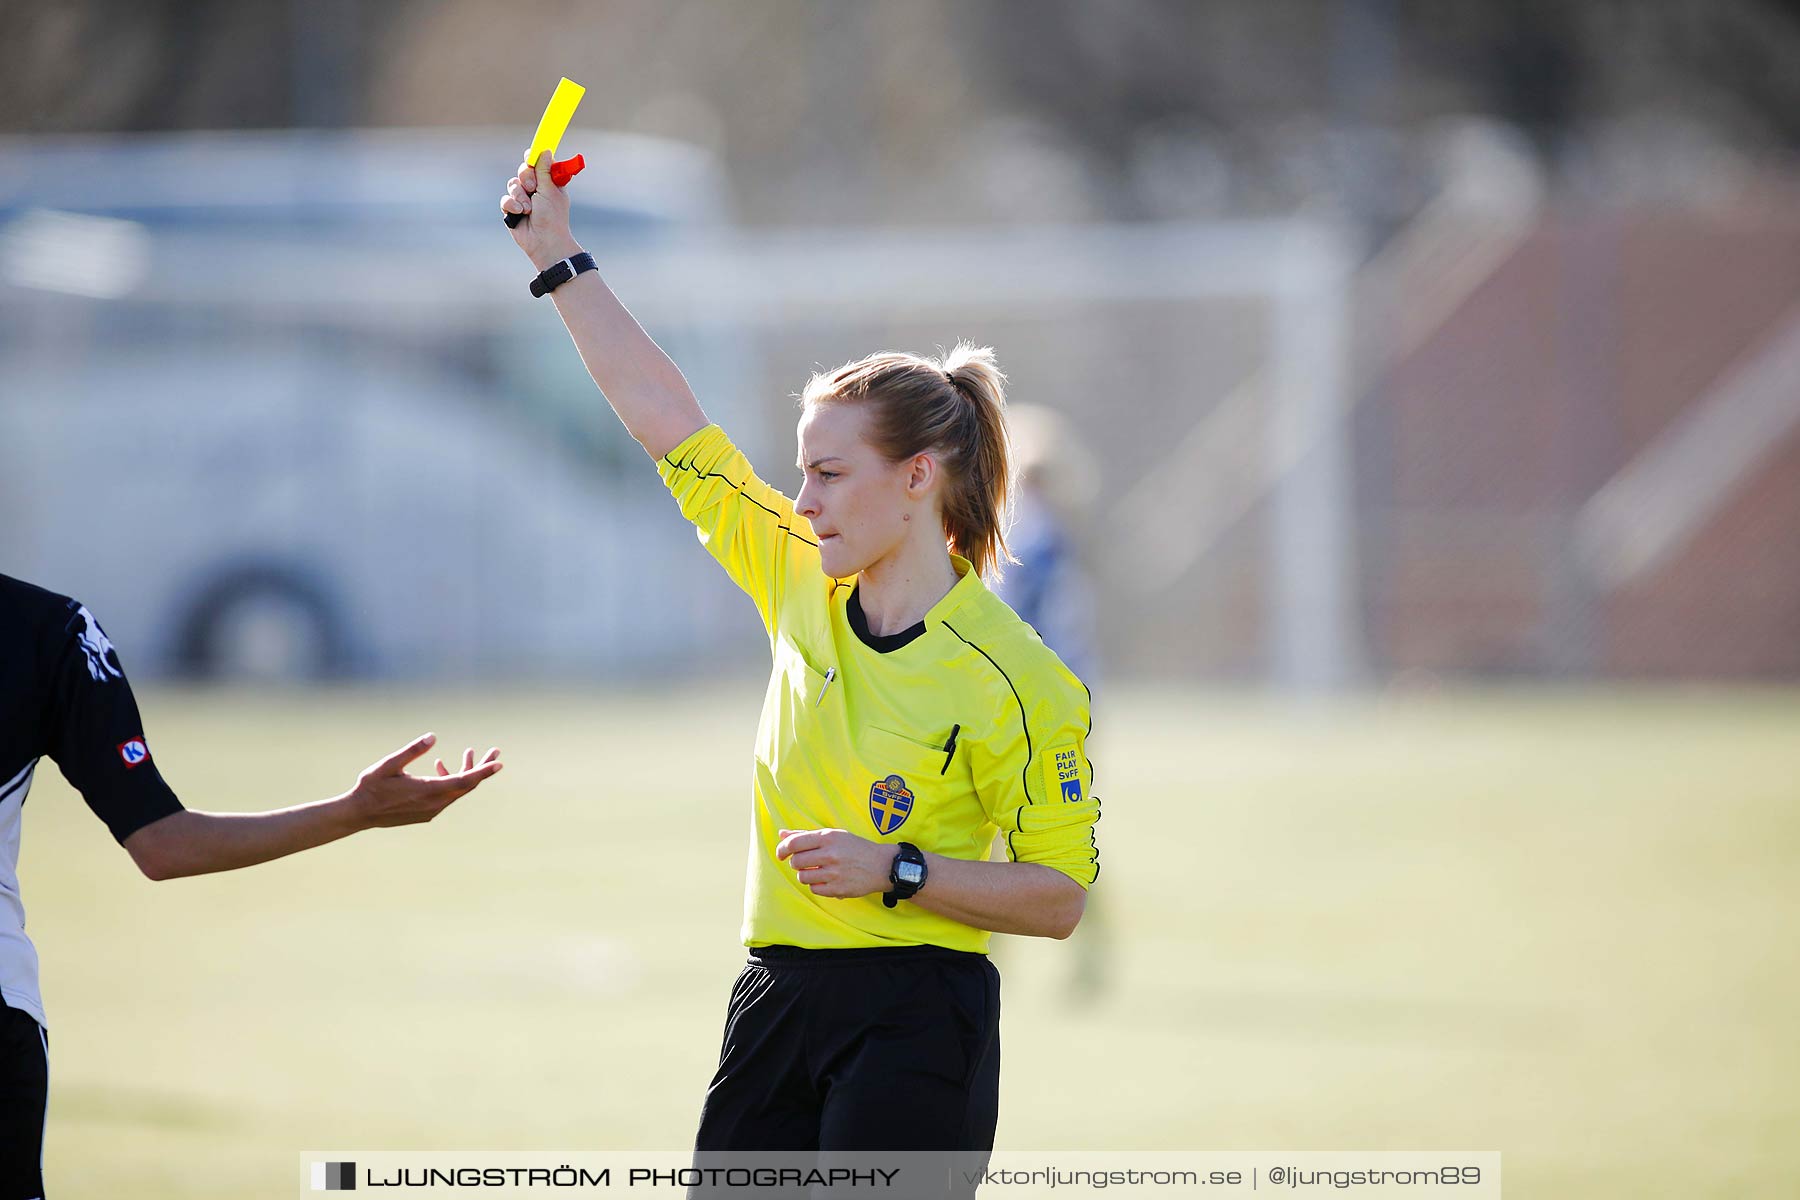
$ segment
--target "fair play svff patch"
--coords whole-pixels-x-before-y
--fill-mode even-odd
[[[1091,779],[1091,771],[1078,741],[1049,746],[1042,757],[1045,795],[1047,801],[1057,801],[1077,803],[1086,799],[1084,780]]]

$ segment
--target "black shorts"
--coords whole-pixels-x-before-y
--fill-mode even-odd
[[[42,1151],[48,1084],[47,1035],[31,1015],[9,1006],[0,1006],[0,1200],[38,1200],[43,1196]]]
[[[931,947],[818,950],[766,946],[753,950],[732,991],[718,1070],[708,1088],[695,1145],[696,1151],[991,1151],[997,1122],[1000,1051],[999,973],[985,955]]]

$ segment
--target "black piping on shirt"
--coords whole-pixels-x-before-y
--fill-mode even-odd
[[[1029,805],[1029,774],[1031,761],[1034,756],[1025,708],[1019,695],[1009,676],[986,651],[960,634],[952,625],[946,621],[942,624],[961,641],[979,653],[1002,675],[1012,692],[1018,705],[1027,744],[1027,761],[1021,773],[1022,786],[1025,790],[1026,804]],[[1015,830],[1008,833],[1008,852],[1016,860],[1012,838],[1014,833],[1019,832],[1024,804],[1015,818]]]
[[[1091,786],[1097,775],[1090,756],[1088,762],[1090,774],[1090,791],[1096,806],[1095,825],[1090,826],[1091,861],[1095,871],[1094,879],[1090,881],[1090,886],[1097,881],[1100,870],[1096,832],[1097,823],[1102,814],[1102,803],[1096,789]],[[1082,685],[1088,698],[1089,708],[1089,719],[1086,737],[1091,739],[1093,716],[1093,705],[1091,689],[1083,680]]]
[[[666,455],[663,459],[673,468],[690,472],[703,479],[714,478],[724,481],[734,489],[734,494],[777,518],[777,527],[791,536],[817,549],[818,543],[806,537],[780,521],[781,514],[747,495],[743,490],[747,483],[735,483],[725,476],[715,472],[704,473],[700,472],[688,462],[677,462]]]

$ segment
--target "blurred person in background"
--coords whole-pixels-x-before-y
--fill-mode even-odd
[[[1030,404],[1007,409],[1017,474],[1014,520],[1006,539],[1017,560],[994,586],[997,593],[1091,690],[1098,684],[1098,644],[1093,585],[1079,556],[1072,532],[1077,515],[1095,498],[1097,468],[1066,419],[1053,410]]]
[[[350,790],[332,799],[261,813],[210,813],[185,810],[153,762],[135,700],[115,649],[88,608],[66,597],[0,574],[0,1200],[38,1200],[43,1196],[42,1155],[49,1075],[47,1024],[39,987],[37,953],[26,935],[17,869],[24,803],[40,758],[49,756],[147,877],[157,880],[239,869],[322,845],[367,829],[426,822],[502,768],[495,748],[478,763],[469,749],[457,773],[438,760],[435,779],[409,775],[404,768],[429,750],[436,737],[427,733],[365,770]]]
[[[1098,632],[1093,582],[1079,555],[1074,531],[1079,516],[1097,496],[1098,467],[1066,418],[1054,410],[1038,405],[1009,405],[1007,417],[1017,472],[1014,520],[1006,539],[1017,560],[995,584],[994,592],[1028,624],[1087,687],[1090,695],[1100,683]],[[1092,893],[1081,926],[1071,943],[1073,967],[1067,996],[1076,1003],[1095,1002],[1104,991],[1110,939],[1106,938],[1103,903]]]
[[[753,763],[752,835],[742,937],[751,954],[731,993],[722,1055],[702,1109],[695,1151],[992,1150],[999,1102],[999,977],[987,955],[991,931],[1064,938],[1074,931],[1099,868],[1092,827],[1099,812],[1083,750],[1089,727],[1087,694],[1080,682],[983,582],[1007,555],[1003,525],[1013,473],[1004,418],[1003,378],[990,351],[960,344],[943,360],[883,352],[809,380],[798,428],[801,486],[794,500],[762,481],[720,428],[710,423],[681,373],[616,298],[569,229],[567,193],[548,178],[549,157],[520,166],[500,202],[504,213],[523,215],[512,235],[539,273],[532,293],[551,296],[597,386],[650,457],[707,549],[757,605],[774,658]],[[987,861],[995,837],[1004,833],[1008,861]]]

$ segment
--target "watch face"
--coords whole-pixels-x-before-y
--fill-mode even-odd
[[[897,877],[902,883],[915,884],[921,881],[924,873],[922,867],[918,864],[910,862],[902,862],[897,865],[896,871]]]

